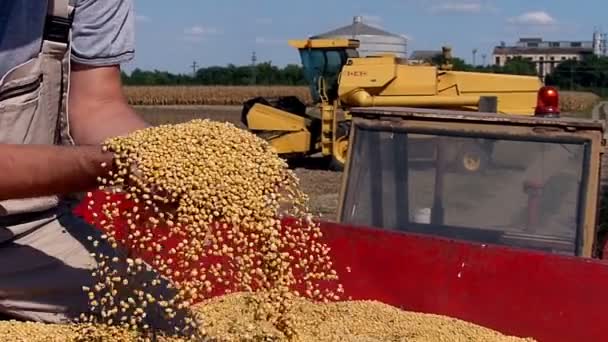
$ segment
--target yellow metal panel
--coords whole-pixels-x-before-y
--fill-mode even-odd
[[[537,95],[538,91],[543,85],[539,78],[535,76],[524,76],[501,74],[450,71],[440,74],[438,86],[441,95],[482,96],[496,96],[498,99],[498,112],[522,115],[534,115],[534,111],[537,103]]]
[[[250,110],[248,114],[248,128],[251,130],[286,131],[299,131],[306,130],[310,120],[306,118],[269,106],[257,103]]]
[[[289,45],[295,48],[300,49],[311,49],[334,48],[359,48],[359,41],[352,39],[308,39],[304,40],[288,40]]]
[[[397,63],[397,59],[395,55],[390,54],[388,55],[374,55],[362,57],[355,58],[351,58],[347,64],[351,66],[356,66],[367,67],[380,64],[389,64],[394,65]]]
[[[304,153],[308,153],[310,149],[310,133],[307,131],[301,131],[297,132],[289,133],[273,138],[269,141],[271,145],[276,151],[279,154]]]
[[[526,76],[503,74],[486,73],[464,72],[450,71],[445,74],[444,79],[455,78],[462,92],[476,92],[478,93],[491,91],[508,92],[537,92],[542,86],[541,80],[535,76]]]
[[[437,70],[435,67],[423,66],[398,65],[397,70],[397,79],[382,90],[379,95],[384,96],[406,95],[410,96],[423,95],[437,95]]]
[[[394,58],[382,57],[377,58],[363,58],[349,59],[353,63],[348,63],[343,68],[340,76],[338,92],[340,97],[356,89],[367,88],[371,88],[376,89],[384,87],[396,78],[396,64]]]
[[[335,109],[333,105],[325,104],[320,106],[321,110],[322,124],[321,140],[322,154],[326,156],[331,154],[333,150],[333,141],[332,136],[334,132],[335,114]]]

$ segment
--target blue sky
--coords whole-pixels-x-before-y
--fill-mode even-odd
[[[124,68],[129,71],[136,67],[182,73],[189,72],[193,61],[202,66],[250,63],[251,51],[256,51],[259,61],[270,61],[280,66],[290,63],[300,63],[298,53],[287,45],[287,40],[303,38],[349,24],[355,15],[362,15],[366,23],[409,37],[408,51],[427,49],[439,50],[442,44],[451,44],[456,56],[472,61],[472,49],[478,48],[477,62],[482,63],[481,54],[487,54],[489,63],[493,47],[503,41],[509,44],[516,41],[520,36],[538,36],[546,39],[591,40],[594,28],[599,27],[608,32],[608,0],[581,0],[577,1],[555,0],[406,0],[352,0],[348,1],[334,0],[283,1],[275,0],[259,0],[255,1],[237,0],[210,1],[198,0],[135,0],[137,49],[135,60]]]

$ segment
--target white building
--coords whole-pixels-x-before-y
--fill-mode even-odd
[[[506,62],[514,58],[519,57],[530,60],[536,64],[536,68],[539,76],[543,79],[555,69],[559,63],[568,60],[579,60],[589,55],[606,55],[606,35],[595,32],[592,41],[545,41],[540,38],[522,38],[513,46],[507,46],[504,42],[499,46],[495,47],[493,54],[494,64],[500,66],[504,66]]]

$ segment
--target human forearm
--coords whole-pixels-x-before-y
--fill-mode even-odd
[[[71,133],[78,145],[96,145],[111,137],[121,136],[149,126],[129,105],[122,87],[119,66],[95,67],[74,63],[72,67],[71,81],[72,85],[69,100],[70,122]]]
[[[27,198],[41,196],[66,194],[76,192],[89,191],[97,186],[97,177],[105,175],[108,170],[102,166],[102,162],[109,166],[112,162],[112,154],[103,152],[100,146],[53,146],[31,145],[0,145],[0,200]]]
[[[95,115],[81,116],[72,120],[72,134],[75,140],[78,145],[97,145],[102,144],[107,138],[126,135],[136,130],[145,128],[150,126],[145,121],[141,119],[135,111],[128,105],[118,101],[96,106],[90,106],[88,109],[79,109]],[[78,120],[83,116],[85,120]]]

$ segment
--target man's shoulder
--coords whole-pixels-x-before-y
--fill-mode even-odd
[[[45,19],[47,8],[47,0],[32,0],[22,1],[0,0],[0,76],[4,75],[7,71],[34,56],[39,49],[40,41],[43,32]]]
[[[134,49],[134,25],[133,0],[68,0],[75,9],[72,46],[73,59],[80,63],[98,65],[128,62],[133,57]],[[0,0],[0,77],[14,67],[33,57],[39,52],[49,0],[32,0],[22,1]],[[91,31],[90,27],[95,27],[96,31]]]
[[[77,62],[90,65],[104,65],[125,63],[133,58],[135,46],[135,18],[133,0],[75,0],[77,3],[73,26],[72,59]]]

